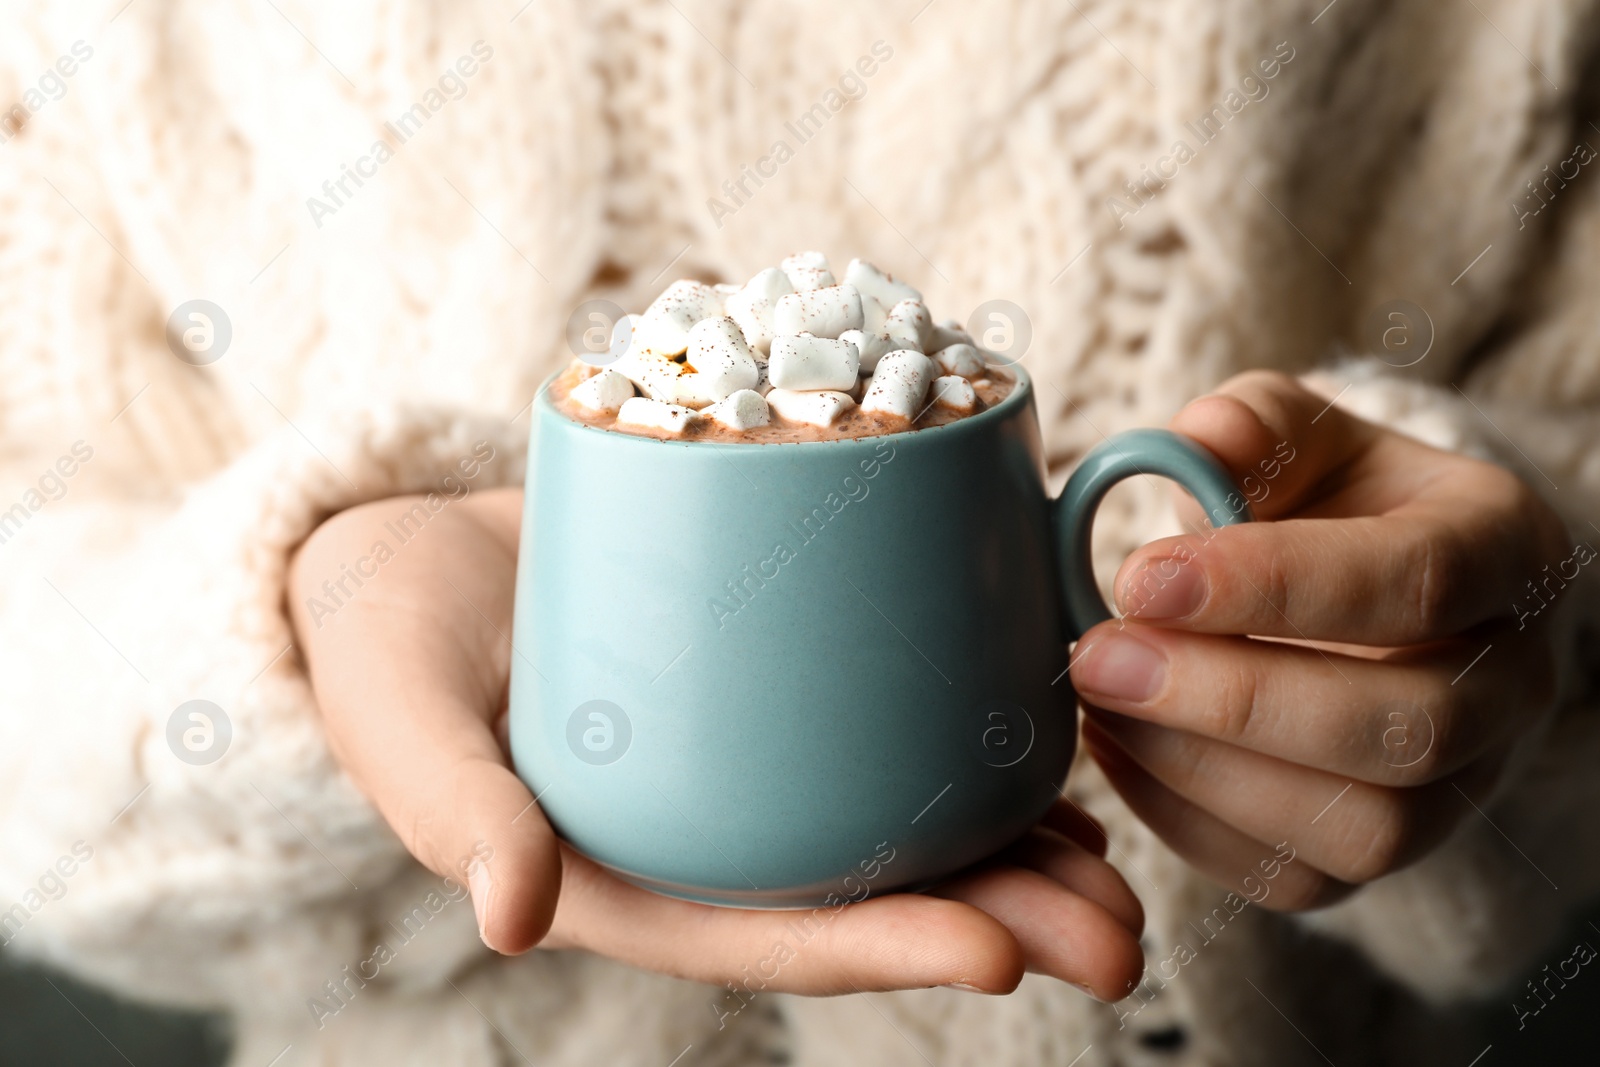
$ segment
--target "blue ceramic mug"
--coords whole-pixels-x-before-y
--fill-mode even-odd
[[[1140,472],[1172,477],[1194,495],[1218,526],[1248,519],[1248,505],[1215,458],[1194,442],[1161,430],[1134,430],[1091,451],[1056,501],[1047,496],[1031,379],[1017,367],[1017,388],[993,409],[937,427],[871,438],[779,444],[679,442],[608,432],[565,418],[544,390],[534,407],[516,595],[510,726],[515,767],[562,838],[627,881],[676,897],[739,907],[812,907],[889,891],[920,889],[994,852],[1032,827],[1056,796],[1075,750],[1076,705],[1067,675],[1066,643],[1109,615],[1092,580],[1088,537],[1095,507],[1113,482]]]

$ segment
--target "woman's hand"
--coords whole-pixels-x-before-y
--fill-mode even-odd
[[[1557,517],[1522,481],[1502,468],[1437,450],[1344,413],[1288,377],[1258,371],[1238,377],[1180,412],[1172,427],[1202,442],[1228,467],[1265,521],[1165,539],[1142,548],[1121,568],[1114,588],[1124,618],[1091,628],[1075,651],[1071,678],[1088,711],[1083,733],[1088,747],[1132,809],[1190,863],[1223,884],[1236,884],[1285,842],[1295,856],[1278,877],[1268,907],[1318,907],[1413,861],[1435,847],[1493,786],[1515,741],[1552,705],[1556,656],[1541,599],[1561,597],[1559,574],[1582,564]]]
[[[745,981],[772,952],[795,913],[716,908],[659,896],[620,881],[558,840],[523,783],[508,767],[504,741],[515,567],[522,493],[497,489],[474,493],[405,528],[402,519],[422,498],[389,499],[340,513],[318,529],[294,557],[290,577],[291,612],[334,754],[417,859],[441,876],[466,872],[483,939],[499,952],[518,953],[535,946],[585,949],[652,970],[716,984]],[[889,894],[846,906],[787,961],[767,988],[815,995],[956,984],[998,994],[1013,989],[1026,968],[1076,984],[1104,999],[1119,998],[1142,972],[1140,905],[1104,859],[1104,838],[1089,819],[1064,802],[1007,854],[963,873],[925,895]],[[394,549],[382,563],[374,559],[378,540]],[[402,545],[393,531],[421,526]],[[360,585],[348,576],[362,558]]]

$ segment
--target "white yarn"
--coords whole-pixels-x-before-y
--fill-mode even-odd
[[[1587,66],[1589,1],[1412,5],[1224,2],[930,5],[919,12],[821,0],[807,5],[561,0],[510,10],[379,0],[340,4],[109,0],[88,14],[30,2],[0,39],[0,103],[14,99],[78,37],[97,53],[0,154],[0,468],[22,487],[79,438],[96,451],[66,491],[0,547],[0,910],[79,839],[95,852],[60,897],[31,915],[12,947],[141,998],[233,1011],[240,1064],[266,1063],[291,1041],[316,1062],[589,1063],[747,1062],[765,1050],[800,1063],[1134,1063],[1138,1034],[1181,1022],[1191,1042],[1162,1062],[1279,1062],[1283,1028],[1236,975],[1297,979],[1277,921],[1255,910],[1133,1021],[1039,977],[1003,1000],[939,990],[809,1002],[780,997],[718,1033],[706,989],[572,953],[489,959],[459,906],[319,1031],[304,1003],[429,882],[327,752],[281,606],[287,553],[328,513],[431,484],[479,439],[495,442],[492,484],[517,484],[526,405],[564,351],[566,315],[592,295],[637,307],[677,275],[736,281],[801,247],[885,263],[959,318],[989,299],[1013,300],[1032,323],[1031,369],[1054,478],[1106,433],[1163,422],[1185,401],[1248,366],[1302,372],[1366,345],[1373,308],[1399,298],[1427,309],[1435,343],[1415,368],[1335,367],[1322,386],[1345,405],[1432,440],[1510,462],[1580,525],[1600,516],[1600,360],[1593,352],[1600,190],[1587,175],[1526,229],[1507,205],[1574,137],[1569,87]],[[1534,887],[1499,837],[1472,823],[1434,857],[1310,921],[1426,996],[1478,993],[1529,961],[1561,911],[1516,907]],[[1495,819],[1578,903],[1600,880],[1580,842],[1600,802],[1582,776],[1600,741],[1566,718]],[[1075,795],[1106,821],[1158,947],[1218,895],[1143,830],[1086,764],[1073,777]],[[493,57],[319,228],[305,204],[480,39]],[[1272,84],[1127,220],[1106,206],[1282,42],[1296,53]],[[705,204],[880,41],[893,55],[720,227]],[[1101,573],[1172,521],[1165,488],[1139,480],[1107,502],[1096,559]],[[201,696],[232,716],[235,750],[212,768],[176,763],[162,737],[172,707]],[[235,347],[211,367],[180,364],[163,340],[172,306],[198,296],[219,302],[233,320]]]

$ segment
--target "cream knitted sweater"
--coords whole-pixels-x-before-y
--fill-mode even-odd
[[[287,553],[325,516],[362,501],[432,487],[481,440],[496,449],[477,485],[517,483],[530,398],[562,358],[568,313],[597,294],[635,307],[677,275],[737,280],[796,247],[890,264],[957,318],[986,299],[1011,299],[1028,314],[1045,436],[1058,472],[1104,433],[1162,422],[1187,400],[1245,367],[1311,372],[1340,404],[1434,442],[1510,463],[1569,518],[1575,540],[1600,541],[1600,178],[1574,159],[1578,142],[1598,145],[1592,0],[1089,0],[999,4],[564,0],[473,4],[112,0],[86,5],[9,4],[1,47],[0,186],[0,940],[132,996],[233,1012],[239,1065],[292,1064],[716,1063],[1041,1064],[1320,1062],[1279,1012],[1330,1055],[1381,1063],[1384,1021],[1306,992],[1308,969],[1367,989],[1381,972],[1430,1001],[1480,994],[1544,958],[1561,919],[1600,885],[1595,576],[1560,606],[1590,676],[1566,679],[1561,716],[1515,781],[1437,854],[1330,911],[1295,921],[1249,909],[1151,1002],[1130,1015],[1035,977],[1001,1000],[944,990],[811,1001],[772,996],[719,1032],[712,990],[572,953],[493,959],[476,939],[470,906],[411,860],[330,758],[282,606]],[[1083,765],[1073,788],[1112,828],[1114,855],[1150,910],[1150,958],[1159,959],[1223,898],[1164,850]],[[1165,490],[1132,484],[1103,513],[1105,573],[1135,544],[1173,529]],[[163,333],[169,312],[200,297],[226,309],[234,340],[222,359],[199,368],[174,358]],[[175,758],[166,734],[174,707],[212,700],[232,725],[225,758],[199,767]],[[1399,299],[1410,301],[1420,358],[1366,359]],[[1139,1039],[1172,1024],[1188,1028],[1185,1050],[1157,1054]],[[348,978],[380,941],[399,946],[376,979]],[[314,1023],[311,998],[339,1009]]]

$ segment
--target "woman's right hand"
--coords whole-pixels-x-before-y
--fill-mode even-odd
[[[290,611],[334,754],[417,860],[441,876],[466,876],[483,940],[496,951],[514,955],[536,946],[585,949],[644,968],[714,984],[745,981],[772,953],[796,912],[725,909],[659,896],[618,879],[559,840],[509,763],[505,743],[515,566],[523,495],[518,490],[485,490],[428,510],[421,497],[394,498],[357,507],[328,519],[298,550],[290,566]],[[1014,989],[1025,970],[1051,975],[1107,1000],[1119,999],[1142,975],[1142,909],[1124,881],[1103,859],[1105,839],[1089,818],[1063,801],[1018,845],[923,894],[888,894],[845,906],[776,970],[765,989],[816,995],[950,985],[998,994]],[[403,544],[393,532],[409,514],[412,532]]]

